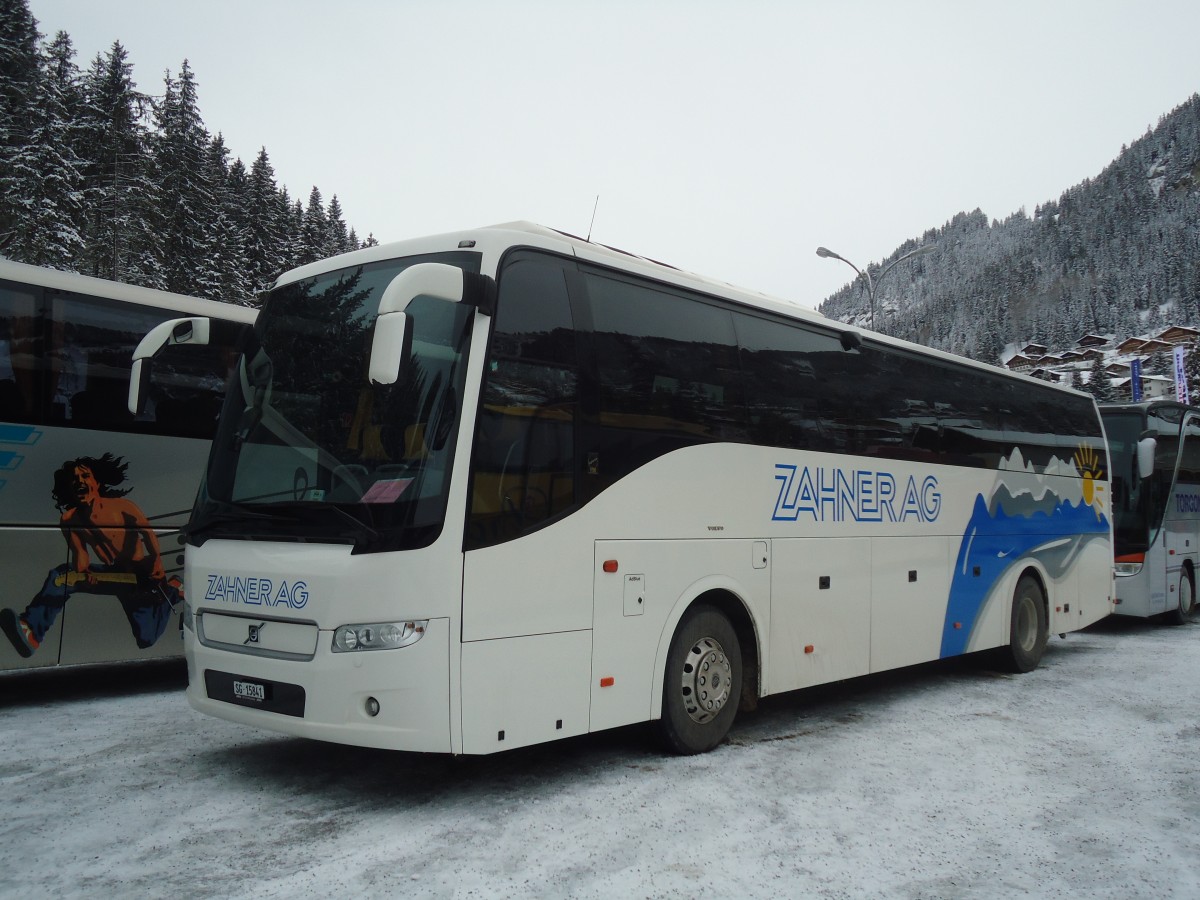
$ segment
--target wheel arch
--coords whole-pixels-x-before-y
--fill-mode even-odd
[[[1039,565],[1029,562],[1017,572],[1012,584],[1012,589],[1008,592],[1009,596],[1010,616],[1014,590],[1025,575],[1031,576],[1037,583],[1042,595],[1043,610],[1048,624],[1051,622],[1050,611],[1052,604],[1050,585],[1051,582],[1046,573]]]
[[[684,615],[697,604],[710,605],[724,614],[737,634],[741,652],[743,673],[739,710],[753,709],[760,695],[763,669],[761,627],[745,599],[746,593],[734,580],[721,577],[709,577],[696,582],[681,595],[665,621],[656,653],[650,700],[650,720],[661,718],[666,661],[672,640]]]

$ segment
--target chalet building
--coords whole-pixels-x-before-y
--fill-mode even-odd
[[[1066,376],[1064,372],[1038,367],[1027,373],[1033,377],[1046,381],[1054,383],[1062,382]]]
[[[1137,354],[1149,339],[1143,336],[1129,338],[1121,342],[1117,347],[1117,352],[1123,355],[1130,355]]]
[[[1160,352],[1170,352],[1174,346],[1156,338],[1142,340],[1141,344],[1134,353],[1139,356],[1148,357]]]
[[[1171,326],[1163,331],[1157,336],[1157,340],[1172,346],[1195,343],[1200,335],[1200,331],[1189,327],[1181,326]]]
[[[1086,383],[1098,362],[1103,375],[1122,396],[1129,399],[1133,359],[1140,359],[1142,367],[1141,386],[1142,396],[1146,399],[1171,398],[1174,394],[1174,379],[1168,376],[1146,374],[1152,358],[1158,354],[1169,355],[1177,345],[1195,348],[1191,352],[1200,352],[1200,328],[1172,325],[1153,336],[1142,335],[1125,339],[1118,344],[1115,336],[1088,333],[1079,338],[1073,347],[1052,353],[1045,345],[1031,342],[1003,363],[1009,370],[1021,372],[1046,381],[1069,384],[1078,376]]]

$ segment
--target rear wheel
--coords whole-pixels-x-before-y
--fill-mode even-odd
[[[1010,639],[1008,645],[1001,650],[1001,662],[1007,670],[1019,673],[1031,671],[1040,663],[1049,636],[1045,596],[1040,584],[1031,574],[1021,576],[1014,593],[1010,622]]]
[[[679,754],[694,754],[708,751],[719,744],[727,734],[736,714],[743,676],[740,646],[734,629],[725,615],[712,606],[700,605],[687,610],[672,640],[667,659],[660,727],[667,746]]]
[[[1186,623],[1192,615],[1195,609],[1195,591],[1191,573],[1187,568],[1180,572],[1177,594],[1177,607],[1166,615],[1168,623],[1174,625],[1181,625]]]

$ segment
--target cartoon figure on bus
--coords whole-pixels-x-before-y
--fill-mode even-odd
[[[11,609],[0,610],[0,627],[22,657],[32,656],[73,594],[80,592],[115,596],[121,604],[139,648],[150,648],[167,629],[173,609],[184,600],[181,580],[166,576],[157,539],[143,511],[125,496],[132,489],[119,487],[125,480],[128,463],[108,452],[99,458],[81,457],[67,461],[55,472],[52,496],[61,515],[59,524],[68,545],[68,562],[50,571],[41,590],[20,614]]]

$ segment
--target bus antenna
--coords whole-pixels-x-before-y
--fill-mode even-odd
[[[593,230],[596,213],[598,206],[599,195],[597,193],[594,205],[593,212],[586,240],[590,243],[592,231]]]

